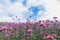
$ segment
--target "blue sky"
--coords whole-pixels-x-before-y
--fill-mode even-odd
[[[20,18],[20,21],[25,22],[27,20],[25,19],[33,20],[31,21],[36,20],[38,21],[39,20],[52,19],[52,17],[57,16],[60,20],[60,14],[59,16],[60,12],[60,4],[59,0],[32,0],[34,1],[30,0],[0,0],[0,21],[6,22],[4,21],[11,22],[17,22],[18,20],[17,19],[13,20],[12,19],[16,17],[17,15],[19,20]],[[29,17],[32,16],[32,18]]]

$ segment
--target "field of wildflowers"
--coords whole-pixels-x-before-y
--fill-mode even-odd
[[[23,23],[22,22],[16,23],[12,22],[14,23],[10,22],[0,22],[0,40],[60,40],[60,21],[56,19],[58,18],[57,17],[53,17],[54,21],[50,20],[40,20],[36,22],[37,21],[33,22],[28,21]]]

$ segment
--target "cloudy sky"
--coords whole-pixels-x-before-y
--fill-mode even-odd
[[[60,12],[60,0],[0,0],[0,23],[2,21],[3,22],[7,22],[5,21],[10,22],[15,22],[20,21],[25,22],[27,20],[25,19],[32,20],[38,20],[36,21],[43,19],[41,20],[45,19],[43,20],[48,19],[52,19],[52,17],[57,16],[59,20],[60,18],[60,14],[59,16]],[[16,17],[17,15],[17,19]],[[30,17],[31,17],[31,18],[30,19]],[[14,19],[14,20],[13,21],[13,19]]]

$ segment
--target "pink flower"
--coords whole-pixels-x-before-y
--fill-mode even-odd
[[[7,34],[5,36],[7,39],[9,35]]]
[[[52,34],[53,37],[56,38],[57,38],[57,35],[56,34]]]
[[[48,35],[47,38],[48,39],[52,39],[55,38],[51,35]]]
[[[13,27],[9,27],[10,30],[13,30]]]
[[[34,30],[28,29],[28,33],[32,33],[33,31]]]
[[[7,26],[3,26],[2,29],[2,30],[6,30],[7,28]]]
[[[40,27],[45,28],[45,26],[46,26],[44,22],[41,22],[39,26],[42,26]]]

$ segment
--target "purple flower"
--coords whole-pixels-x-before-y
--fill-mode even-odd
[[[2,30],[6,30],[7,28],[7,26],[3,26],[2,29]]]
[[[7,34],[5,36],[7,39],[9,35]]]
[[[9,27],[10,30],[13,30],[13,27]]]
[[[47,38],[48,39],[52,39],[55,38],[51,35],[48,35]]]
[[[43,23],[42,22],[39,26],[43,28],[45,28],[47,26]]]
[[[32,33],[33,31],[34,30],[28,29],[28,33]]]

